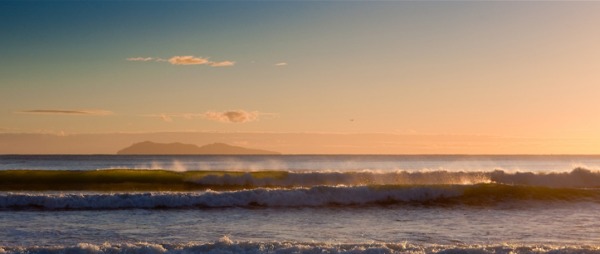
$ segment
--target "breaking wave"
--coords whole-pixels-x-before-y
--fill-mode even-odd
[[[312,243],[290,242],[234,242],[225,236],[219,240],[211,243],[164,244],[152,243],[110,243],[98,244],[81,243],[73,246],[31,247],[0,247],[0,253],[12,254],[21,253],[29,253],[33,254],[40,253],[73,253],[98,254],[109,253],[113,254],[126,253],[130,254],[141,253],[166,254],[171,253],[293,253],[352,253],[356,254],[371,253],[488,253],[600,253],[600,248],[593,246],[564,246],[542,245],[513,245],[509,244],[487,245],[421,245],[409,243],[385,243],[351,244]]]
[[[122,191],[174,191],[211,190],[235,190],[261,188],[308,188],[320,186],[333,186],[402,185],[468,185],[490,183],[512,185],[539,186],[557,188],[595,188],[600,187],[600,172],[577,168],[570,172],[552,173],[512,172],[497,171],[477,172],[433,171],[419,172],[398,171],[390,172],[368,171],[341,172],[315,171],[300,172],[292,171],[195,171],[177,172],[161,170],[146,170],[120,169],[85,171],[70,170],[66,171],[46,170],[6,170],[0,171],[0,190],[9,191],[26,190],[37,190],[41,191],[58,190]]]
[[[493,205],[501,202],[524,201],[537,201],[550,202],[554,201],[573,202],[600,202],[600,189],[572,189],[526,186],[514,186],[494,184],[478,184],[476,185],[438,185],[416,186],[391,185],[385,186],[320,186],[308,188],[277,189],[261,188],[233,191],[170,192],[128,193],[10,193],[0,193],[0,209],[5,210],[35,209],[48,210],[74,209],[79,210],[138,209],[184,209],[203,208],[256,207],[307,207],[405,205],[454,205],[458,204],[471,205]]]
[[[551,187],[588,188],[595,188],[600,187],[600,172],[595,172],[582,168],[577,168],[569,172],[547,173],[517,172],[515,173],[506,173],[503,171],[498,170],[491,172],[489,178],[491,182],[498,183],[516,185],[542,186]]]

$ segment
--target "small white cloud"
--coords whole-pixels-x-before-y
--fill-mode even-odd
[[[154,60],[154,58],[150,57],[133,57],[129,58],[126,58],[127,61],[138,61],[145,62]]]
[[[275,64],[275,66],[282,67],[282,66],[286,66],[289,65],[285,62],[279,62]]]
[[[209,60],[206,58],[190,56],[173,56],[168,60],[171,64],[176,65],[199,65],[208,64]]]
[[[190,55],[186,56],[174,56],[168,59],[161,58],[147,57],[134,57],[126,58],[127,61],[144,62],[152,61],[157,62],[168,62],[173,65],[207,65],[213,67],[227,67],[234,66],[236,62],[234,61],[210,61],[209,58],[201,57],[197,57]]]
[[[210,62],[210,66],[213,67],[227,67],[235,65],[235,62],[233,61],[223,61],[219,62]]]
[[[16,112],[16,113],[31,114],[57,115],[96,115],[100,116],[109,115],[113,114],[113,112],[105,110],[66,110],[46,109],[36,109],[32,110],[28,110]]]
[[[260,113],[256,111],[249,112],[242,110],[235,110],[233,111],[217,112],[211,111],[207,112],[203,115],[205,119],[223,122],[230,123],[242,123],[254,121],[258,120]]]

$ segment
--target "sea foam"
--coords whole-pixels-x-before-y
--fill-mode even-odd
[[[210,253],[246,253],[250,254],[269,253],[332,253],[347,254],[380,253],[384,254],[401,253],[517,253],[552,253],[556,254],[567,253],[600,253],[600,248],[592,246],[587,246],[515,245],[506,244],[494,245],[422,245],[407,243],[369,243],[347,244],[317,243],[287,242],[235,242],[228,239],[229,238],[209,243],[160,244],[156,243],[114,243],[94,244],[82,243],[72,246],[62,246],[40,247],[36,246],[22,247],[0,247],[0,253],[6,254],[27,253],[35,254],[42,253],[102,254],[106,253],[117,254],[123,253],[132,254],[142,253],[157,254]]]

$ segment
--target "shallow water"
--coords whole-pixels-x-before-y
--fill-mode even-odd
[[[32,246],[75,245],[82,242],[95,244],[133,242],[147,242],[164,244],[199,243],[216,241],[224,235],[235,241],[248,242],[292,242],[340,244],[389,243],[407,242],[421,245],[436,244],[448,245],[479,244],[483,245],[504,243],[532,245],[536,244],[577,246],[597,244],[600,238],[599,204],[592,203],[560,204],[531,203],[505,204],[491,208],[457,206],[449,207],[405,206],[345,208],[259,208],[253,209],[239,208],[217,209],[149,210],[142,209],[103,211],[36,211],[0,212],[0,237],[4,246]]]

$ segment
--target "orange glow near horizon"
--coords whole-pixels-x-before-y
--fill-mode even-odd
[[[413,154],[427,153],[512,154],[563,154],[600,153],[600,107],[596,105],[600,92],[600,63],[599,2],[330,2],[261,3],[239,10],[223,9],[220,3],[191,2],[175,4],[166,9],[140,4],[139,13],[121,9],[120,3],[112,3],[82,16],[88,5],[56,6],[61,12],[47,12],[34,6],[20,8],[7,6],[8,13],[0,18],[10,39],[0,41],[0,46],[6,53],[0,61],[0,153],[111,153],[125,145],[146,140],[203,144],[211,142],[240,143],[287,153],[354,153]],[[28,8],[41,12],[37,19],[46,21],[43,27],[22,12]],[[170,141],[162,133],[179,133]],[[106,22],[106,14],[121,22]],[[79,138],[85,138],[87,146],[78,146]],[[109,133],[141,133],[136,136]],[[162,16],[161,23],[150,17]],[[207,9],[216,15],[204,15]]]

